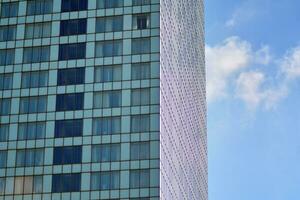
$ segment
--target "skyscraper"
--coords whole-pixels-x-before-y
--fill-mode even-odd
[[[144,200],[207,200],[207,167],[206,122],[203,0],[29,0],[25,1],[2,0],[0,18],[0,199],[9,200],[15,199],[30,200],[36,199],[51,200],[101,199]]]

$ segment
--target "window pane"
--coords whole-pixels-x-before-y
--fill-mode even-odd
[[[87,25],[87,20],[85,19],[78,19],[74,20],[65,20],[61,21],[60,26],[60,35],[62,36],[73,35],[84,34],[86,33]]]
[[[131,116],[131,131],[134,132],[146,132],[150,130],[150,116],[148,115],[134,115],[136,116]]]
[[[8,140],[9,126],[8,124],[1,124],[0,127],[0,142],[3,142]]]
[[[123,51],[123,45],[122,40],[115,40],[113,41],[108,41],[100,42],[96,42],[96,46],[95,55],[97,57],[105,57],[118,56],[122,55]]]
[[[79,174],[56,174],[52,176],[52,191],[53,193],[62,192],[76,192],[80,191],[81,181],[81,175]]]
[[[41,176],[35,176],[33,180],[34,181],[33,184],[33,193],[42,193],[43,189],[43,177]]]
[[[150,14],[137,14],[132,17],[133,21],[132,22],[132,27],[133,29],[137,29],[141,30],[142,29],[146,29],[150,27]]]
[[[96,23],[96,32],[100,33],[104,32],[108,32],[121,31],[123,30],[123,16],[114,16],[112,17],[105,17],[97,18]]]
[[[133,39],[132,42],[132,54],[141,54],[150,53],[150,38],[139,38],[137,39]]]
[[[123,5],[123,0],[97,0],[97,8],[102,8],[100,9],[107,8],[113,8],[122,7]]]
[[[55,147],[54,149],[54,153],[53,164],[56,165],[70,164],[74,164],[81,163],[81,159],[82,151],[81,146],[74,146],[70,147]]]
[[[79,84],[83,84],[85,79],[85,69],[83,68],[74,68],[70,69],[62,69],[58,70],[58,85],[66,85]]]
[[[7,151],[0,151],[0,168],[2,168],[6,167],[7,155]]]
[[[25,63],[29,63],[44,62],[49,61],[50,57],[50,48],[49,46],[45,46],[43,47],[39,47],[25,48],[23,54],[23,62]]]
[[[73,93],[71,94],[63,94],[57,95],[56,100],[56,111],[60,111],[75,110],[81,110],[83,109],[84,95],[83,93]]]
[[[75,120],[64,120],[56,121],[55,124],[55,136],[56,138],[65,137],[71,137],[82,136],[83,126],[83,121],[82,119],[79,119]]]
[[[62,0],[61,9],[62,12],[79,11],[83,10],[87,10],[87,0]]]
[[[7,90],[12,88],[13,80],[13,74],[11,73],[9,74],[0,74],[0,90]]]
[[[11,2],[9,3],[2,3],[1,8],[1,17],[16,17],[18,14],[18,2]]]
[[[12,26],[0,26],[0,41],[8,41],[15,40],[16,32],[16,26],[14,25],[10,25]]]
[[[0,178],[0,195],[4,195],[5,189],[5,178]]]
[[[10,112],[11,100],[9,99],[0,99],[0,115],[6,115],[10,114]]]
[[[59,60],[77,59],[84,59],[85,57],[86,52],[86,48],[85,43],[77,43],[73,44],[63,44],[59,46]]]
[[[148,5],[150,4],[150,0],[132,0],[132,2],[133,6],[137,6]]]
[[[44,23],[26,24],[25,29],[25,37],[26,39],[39,38],[50,37],[51,33],[51,22],[44,22]]]
[[[53,4],[52,0],[34,0],[32,1],[27,1],[27,15],[34,15],[43,14],[47,14],[52,12]]]

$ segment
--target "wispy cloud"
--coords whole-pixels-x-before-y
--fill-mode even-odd
[[[226,20],[225,25],[227,27],[231,28],[236,26],[242,23],[244,23],[248,22],[256,17],[259,17],[259,14],[265,12],[266,8],[264,5],[266,5],[267,1],[268,0],[245,0],[235,9],[230,17]]]
[[[213,46],[207,45],[206,52],[207,76],[207,95],[209,103],[222,100],[225,98],[237,98],[244,102],[249,109],[255,109],[258,107],[262,107],[266,109],[271,109],[276,107],[278,103],[288,95],[291,81],[300,78],[300,46],[289,50],[282,58],[272,58],[269,46],[262,46],[260,49],[254,50],[250,42],[243,40],[238,37],[229,37],[219,44]],[[274,70],[271,76],[269,72],[271,69]],[[272,66],[272,68],[264,67],[262,66]]]

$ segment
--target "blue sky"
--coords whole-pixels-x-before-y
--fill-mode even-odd
[[[300,200],[300,46],[300,0],[208,0],[206,4],[206,46],[208,105],[209,194],[210,200]]]

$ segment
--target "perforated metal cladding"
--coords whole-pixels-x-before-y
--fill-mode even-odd
[[[160,46],[160,60],[161,64],[160,69],[160,96],[160,129],[161,133],[160,140],[160,198],[166,200],[208,200],[207,175],[207,145],[206,122],[205,60],[204,55],[204,6],[202,0],[161,0],[160,3]]]

